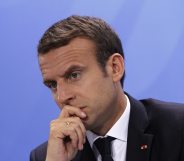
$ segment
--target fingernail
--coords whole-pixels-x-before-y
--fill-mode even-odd
[[[86,117],[86,114],[83,112],[81,112],[82,117]]]
[[[83,143],[81,146],[81,151],[83,148]]]
[[[83,149],[83,144],[81,145],[79,145],[78,149],[81,150]]]
[[[86,138],[84,138],[84,144],[86,142]]]

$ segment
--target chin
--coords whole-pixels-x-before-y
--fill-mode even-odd
[[[86,120],[82,120],[83,123],[87,131],[88,130],[92,130],[92,126],[90,124],[88,119],[84,119]]]

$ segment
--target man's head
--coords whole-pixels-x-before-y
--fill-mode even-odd
[[[107,61],[109,57],[115,53],[119,53],[124,59],[124,55],[121,42],[118,36],[113,30],[106,22],[101,19],[93,17],[85,16],[71,16],[67,18],[56,23],[49,28],[44,34],[39,43],[38,47],[38,51],[39,55],[47,54],[50,50],[55,49],[59,47],[67,45],[70,41],[77,37],[82,37],[87,38],[95,43],[96,51],[96,57],[98,62],[101,67],[101,68],[105,73],[105,66]],[[121,80],[122,86],[124,81],[125,73],[124,74]]]
[[[87,129],[104,134],[120,116],[122,114],[125,107],[125,101],[122,90],[120,81],[124,74],[124,62],[121,51],[121,43],[113,31],[101,20],[95,18],[74,16],[57,23],[46,32],[41,40],[38,48],[40,68],[43,76],[44,84],[51,89],[53,95],[56,102],[61,109],[65,108],[67,106],[72,106],[80,109],[87,114],[87,119],[82,121]]]

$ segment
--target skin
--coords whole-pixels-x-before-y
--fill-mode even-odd
[[[102,70],[96,59],[95,52],[95,45],[91,40],[79,37],[74,39],[67,45],[50,51],[44,55],[39,55],[39,61],[44,83],[52,92],[54,98],[61,111],[59,117],[52,121],[50,125],[50,133],[49,137],[46,161],[69,161],[74,158],[78,150],[82,150],[85,142],[86,134],[86,130],[90,130],[99,135],[105,135],[108,131],[124,112],[126,105],[126,99],[121,87],[120,80],[124,73],[124,61],[121,55],[115,52],[108,60],[106,64],[105,71]],[[68,121],[70,125],[66,125]]]

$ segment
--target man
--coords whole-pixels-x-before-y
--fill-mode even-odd
[[[101,161],[109,161],[107,160],[121,161],[184,161],[184,104],[168,103],[152,99],[136,100],[122,90],[125,73],[124,58],[121,42],[116,34],[105,21],[97,18],[84,16],[72,16],[56,23],[47,30],[41,39],[38,46],[38,56],[44,84],[50,89],[57,104],[61,111],[60,115],[55,120],[51,121],[48,143],[44,143],[31,152],[30,159],[32,161]]]

